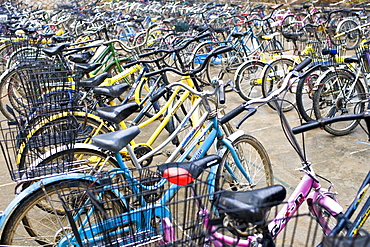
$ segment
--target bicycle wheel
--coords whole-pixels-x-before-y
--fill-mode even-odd
[[[27,127],[29,131],[27,134],[27,138],[23,138],[23,142],[20,146],[19,152],[20,160],[18,165],[19,169],[24,169],[28,167],[37,159],[43,156],[45,153],[64,144],[62,142],[58,144],[58,139],[54,135],[62,135],[63,130],[67,134],[68,129],[75,128],[77,136],[71,137],[73,142],[88,142],[92,136],[115,131],[115,128],[104,122],[98,118],[93,118],[83,112],[74,112],[71,114],[61,114],[50,117],[49,121],[45,122],[41,120],[35,120],[32,123],[35,128],[31,126]]]
[[[192,57],[193,55],[193,59],[191,62],[192,69],[195,69],[201,67],[207,55],[214,49],[220,45],[214,42],[205,42],[205,43],[197,47],[193,52]],[[197,74],[197,78],[199,78],[202,83],[206,85],[209,85],[209,79],[206,70],[204,70]]]
[[[222,80],[225,82],[230,81],[228,80],[233,80],[235,72],[242,63],[243,62],[243,58],[236,49],[233,49],[232,51],[218,55],[217,56],[212,58],[207,65],[206,69],[206,73],[208,81],[211,82],[212,78],[216,77],[217,79]]]
[[[295,64],[294,60],[286,58],[282,58],[275,60],[269,64],[266,64],[262,80],[262,93],[265,98],[273,91],[280,87],[284,79],[286,74],[293,68]],[[292,84],[284,94],[284,99],[294,104],[291,104],[286,102],[282,102],[282,110],[287,111],[291,110],[294,106],[296,98],[295,94],[296,90],[296,83],[291,79]],[[274,102],[268,102],[268,104],[272,109],[276,110]]]
[[[238,191],[243,190],[249,190],[269,186],[273,184],[273,174],[269,157],[265,149],[257,139],[249,135],[245,134],[233,141],[233,145],[243,166],[244,171],[247,173],[253,182],[253,184],[250,184],[236,165],[231,155],[230,150],[226,150],[222,158],[222,160],[217,171],[215,185],[216,190],[222,189]]]
[[[73,192],[91,188],[93,182],[84,180],[73,179],[63,181],[63,183],[54,183],[45,185],[43,189],[40,188],[23,200],[14,210],[6,223],[1,239],[1,244],[7,245],[28,246],[56,246],[59,240],[64,237],[64,233],[72,233],[71,227],[63,206],[59,201],[58,194],[63,192],[70,193],[70,202],[75,201],[76,206],[84,200],[81,197],[73,196]],[[125,207],[117,200],[111,200],[117,197],[112,193],[104,193],[103,198],[112,201],[108,210],[118,213],[125,212]],[[50,200],[53,200],[54,211],[50,205]]]
[[[5,106],[7,105],[11,105],[9,98],[10,91],[8,90],[13,90],[14,86],[14,85],[18,84],[21,80],[18,75],[16,71],[17,70],[8,70],[8,71],[4,73],[0,79],[0,110],[4,116],[8,119],[13,119],[14,117],[7,111]]]
[[[316,82],[318,78],[321,73],[321,69],[317,69],[317,70],[312,71],[312,73],[308,74],[301,78],[300,79],[297,84],[296,95],[296,102],[298,110],[303,119],[308,122],[316,119],[314,114],[313,105],[313,99],[316,88]]]
[[[248,100],[260,97],[262,96],[262,76],[263,70],[265,66],[265,63],[255,60],[257,61],[250,61],[242,64],[238,69],[235,75],[235,86],[238,91],[238,93],[244,100]]]
[[[344,70],[337,70],[337,71],[328,73],[321,81],[314,95],[313,105],[315,116],[318,119],[325,117],[328,118],[340,115],[360,113],[364,110],[364,103],[359,103],[365,96],[365,90],[360,80],[354,81],[355,77],[350,73]],[[352,121],[344,121],[327,125],[323,128],[329,133],[339,136],[349,134],[359,124],[360,120],[354,120]]]
[[[347,32],[344,36],[338,38],[341,40],[343,40],[346,45],[346,49],[347,49],[351,50],[356,48],[359,44],[362,38],[362,35],[360,29],[356,29],[352,31],[349,32],[348,31],[357,27],[358,27],[358,25],[355,21],[349,19],[342,21],[338,26],[336,32],[338,34],[342,33]]]

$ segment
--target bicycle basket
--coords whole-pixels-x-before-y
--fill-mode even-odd
[[[330,247],[334,246],[339,247],[353,247],[357,246],[366,247],[370,247],[370,236],[368,233],[367,235],[361,236],[351,237],[335,236],[327,237],[329,236],[324,237],[323,243],[322,247]]]
[[[41,49],[43,45],[38,39],[30,37],[12,37],[11,40],[12,53],[10,54],[9,59],[13,60],[15,62],[32,62],[37,60],[43,57]]]
[[[0,147],[12,180],[19,182],[24,181],[36,180],[47,177],[85,169],[85,167],[79,165],[74,162],[74,155],[71,151],[78,136],[78,130],[75,123],[71,122],[71,118],[66,117],[49,123],[44,119],[37,122],[36,127],[32,125],[28,126],[24,119],[6,120],[0,122],[1,134]],[[53,153],[64,151],[64,155],[55,160],[49,158]],[[47,158],[50,160],[45,160]]]
[[[366,73],[370,72],[370,51],[368,45],[361,45],[363,46],[359,46],[356,50],[356,55],[360,62],[361,68],[363,68],[363,71]]]
[[[174,30],[177,32],[185,32],[189,31],[190,27],[191,26],[187,23],[182,21],[177,22],[174,26]]]
[[[48,65],[43,66],[39,64],[36,66],[27,66],[19,68],[19,69],[15,78],[12,82],[10,90],[12,92],[7,96],[11,102],[16,114],[21,116],[53,114],[74,109],[79,105],[78,101],[82,95],[78,92],[78,88],[73,79],[68,75],[67,71],[61,70],[57,70],[55,67]]]
[[[154,186],[154,182],[151,178],[153,188],[149,190],[139,186],[141,180],[148,181],[146,175],[151,174],[152,179],[158,167],[147,167],[143,169],[131,169],[132,174],[137,174],[134,179],[124,180],[120,171],[109,172],[107,177],[94,185],[78,184],[69,182],[59,184],[54,186],[54,192],[58,197],[47,194],[51,206],[61,219],[67,215],[69,222],[55,220],[54,224],[59,225],[60,229],[72,229],[62,238],[72,244],[84,243],[84,246],[144,246],[161,245],[186,246],[202,244],[205,240],[203,228],[204,216],[200,213],[199,204],[203,205],[203,209],[211,206],[210,198],[207,193],[208,185],[205,178],[195,180],[191,184],[183,186],[177,191],[177,187],[167,182],[160,187]],[[159,180],[161,176],[155,175],[155,181]],[[157,203],[147,201],[156,198]]]

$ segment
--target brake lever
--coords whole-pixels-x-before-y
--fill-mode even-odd
[[[243,122],[247,120],[250,116],[254,115],[257,111],[257,108],[254,107],[250,105],[246,107],[245,108],[245,109],[247,112],[243,117],[238,123],[236,126],[237,129],[239,129]]]

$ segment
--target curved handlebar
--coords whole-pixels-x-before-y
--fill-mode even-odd
[[[210,32],[206,32],[206,33],[199,35],[185,42],[185,44],[181,45],[181,46],[174,49],[169,50],[163,49],[161,49],[145,53],[139,55],[139,57],[145,57],[153,55],[156,55],[160,53],[165,53],[169,54],[170,53],[177,52],[184,49],[188,46],[193,42],[203,39],[212,35],[212,33]]]
[[[237,128],[251,115],[256,111],[250,106],[253,104],[263,104],[268,102],[279,95],[285,90],[287,89],[290,83],[290,80],[292,76],[302,77],[302,74],[297,73],[302,70],[312,62],[312,58],[308,57],[299,64],[286,75],[280,88],[276,89],[276,90],[271,92],[268,96],[264,98],[262,97],[250,100],[246,102],[245,102],[233,110],[225,114],[220,120],[221,123],[225,123],[229,121],[237,116],[241,113],[246,110],[248,110],[248,112],[246,116],[238,123]]]
[[[302,133],[316,128],[321,128],[325,126],[326,125],[337,122],[346,121],[352,120],[367,119],[370,121],[370,110],[368,110],[361,113],[357,114],[355,114],[343,115],[330,118],[323,118],[316,121],[309,122],[304,124],[300,126],[294,127],[292,130],[293,133],[296,134]]]
[[[176,69],[171,67],[167,67],[160,70],[147,73],[146,74],[147,78],[148,77],[154,76],[165,72],[173,72],[181,76],[190,76],[198,73],[204,69],[207,65],[209,61],[211,58],[220,54],[228,52],[234,49],[232,48],[234,47],[226,46],[222,46],[215,49],[206,57],[204,61],[200,67],[194,70],[187,72],[182,72]]]
[[[135,46],[131,47],[127,46],[124,42],[118,39],[114,39],[109,41],[107,41],[103,44],[110,44],[115,42],[119,43],[119,44],[122,48],[124,50],[127,52],[131,52],[131,51],[141,47],[147,44],[147,42],[149,38],[149,33],[151,30],[152,32],[154,28],[158,26],[158,24],[154,24],[148,28],[145,33],[145,38],[144,42],[141,43]],[[157,29],[160,30],[162,29]]]

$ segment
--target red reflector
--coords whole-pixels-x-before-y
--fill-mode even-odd
[[[167,168],[163,173],[163,178],[167,179],[170,182],[177,185],[185,185],[189,184],[194,181],[194,179],[188,171],[182,168],[174,167],[169,167],[171,168]]]

